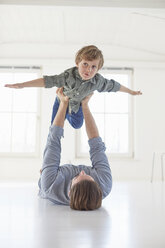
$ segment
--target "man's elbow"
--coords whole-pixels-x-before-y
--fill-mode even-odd
[[[103,199],[109,195],[112,189],[112,183],[107,186],[109,187],[105,187],[105,189],[103,193]]]

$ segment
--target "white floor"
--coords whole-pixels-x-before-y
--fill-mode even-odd
[[[112,193],[103,202],[102,208],[98,210],[89,212],[72,211],[69,207],[54,205],[45,200],[38,198],[37,194],[38,190],[36,184],[0,184],[0,247],[5,248],[96,248],[165,248],[165,183],[146,183],[142,182],[134,183],[114,183]]]

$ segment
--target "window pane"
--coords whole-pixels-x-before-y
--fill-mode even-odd
[[[0,151],[3,152],[10,152],[11,133],[11,114],[5,113],[0,113]]]
[[[13,93],[13,111],[31,112],[35,112],[37,109],[37,100],[36,102],[37,96],[37,89],[35,88],[25,88],[27,89],[15,90],[14,88]],[[37,78],[37,74],[35,73],[15,73],[14,76],[14,83],[18,83],[28,81],[33,80]]]
[[[26,113],[27,114],[18,113],[17,114],[13,114],[13,124],[12,143],[12,151],[15,152],[35,152],[35,140],[36,134],[35,136],[36,130],[36,114],[32,114]]]
[[[38,104],[38,89],[34,88],[18,89],[13,89],[5,88],[3,84],[11,83],[18,83],[32,80],[38,78],[38,72],[29,72],[29,70],[23,72],[13,69],[5,73],[0,71],[0,152],[7,153],[36,153],[36,135]]]
[[[105,93],[105,112],[108,113],[124,113],[128,112],[128,94],[125,94],[120,92],[114,93],[116,92],[108,92],[110,93]],[[129,83],[129,76],[124,74],[113,74],[107,73],[109,74],[102,73],[103,76],[108,79],[113,79],[118,82],[127,87],[128,87]]]
[[[24,89],[18,90],[13,89],[13,111],[16,112],[36,112],[37,110],[37,100],[36,102],[37,96],[37,89],[35,88],[28,88]]]
[[[128,115],[126,114],[118,115],[120,114],[106,114],[105,117],[105,132],[106,134],[105,141],[108,153],[128,153]]]
[[[123,93],[119,92],[115,93],[111,92],[113,93],[109,92],[111,93],[105,93],[105,112],[108,113],[127,113],[128,111],[128,94]]]
[[[121,115],[115,114],[106,114],[105,116],[102,114],[93,114],[95,120],[98,128],[99,129],[99,133],[106,145],[106,152],[110,153],[128,153],[128,115],[126,114]],[[88,151],[89,149],[87,141],[88,141],[87,135],[85,129],[85,124],[81,129],[81,152],[84,153]]]
[[[90,108],[91,112],[95,113],[94,112],[100,113],[101,111],[101,114],[104,108],[104,93],[99,93],[96,91],[95,90],[94,94],[91,99],[89,103]]]
[[[80,149],[81,153],[85,153],[89,151],[88,140],[87,135],[85,129],[85,124],[81,127],[80,132],[80,141],[81,139],[80,144]]]
[[[107,148],[106,152],[110,154],[121,154],[130,156],[131,152],[130,141],[130,132],[129,128],[131,127],[131,120],[130,116],[131,114],[130,97],[128,94],[121,92],[107,92],[101,93],[95,92],[94,95],[89,103],[90,109],[94,117],[99,130],[100,135],[105,143]],[[113,70],[103,71],[99,72],[106,78],[109,79],[113,79],[118,82],[127,87],[130,88],[131,71],[118,70],[118,72]],[[89,149],[86,141],[87,139],[85,128],[84,128],[79,131],[79,135],[81,133],[80,141],[78,145],[79,147],[80,154],[87,154]]]
[[[81,145],[80,149],[82,153],[87,153],[85,152],[89,151],[88,139],[85,128],[85,122],[83,126],[80,130],[80,140],[81,138],[80,147]],[[95,114],[97,113],[93,114],[95,121],[96,121],[99,132],[99,134],[102,138],[103,140],[104,138],[104,114]]]
[[[125,74],[112,74],[108,73],[104,74],[106,73],[101,73],[105,78],[109,79],[113,79],[118,82],[127,87],[128,87],[129,83],[129,75]]]
[[[29,73],[20,72],[16,73],[15,71],[13,78],[14,77],[13,81],[15,81],[12,83],[21,83],[23,82],[32,80],[38,78],[38,74],[36,73],[31,73],[27,72]]]
[[[0,111],[11,111],[12,99],[12,90],[8,88],[4,87],[4,85],[8,83],[12,83],[13,79],[12,74],[10,73],[0,73]]]

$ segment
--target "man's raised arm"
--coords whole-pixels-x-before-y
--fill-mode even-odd
[[[86,130],[89,140],[90,139],[94,138],[99,137],[99,134],[97,126],[93,117],[91,113],[89,108],[88,103],[92,95],[92,94],[88,96],[82,101],[83,116],[84,115]]]
[[[103,193],[103,197],[104,197],[110,193],[112,185],[112,179],[111,172],[109,164],[107,157],[105,153],[105,146],[102,140],[100,136],[99,138],[99,134],[97,126],[91,112],[90,111],[88,106],[88,102],[92,95],[88,95],[82,102],[82,107],[85,121],[87,136],[88,134],[89,141],[88,141],[90,148],[90,157],[92,164],[92,166],[96,171],[102,185]]]
[[[42,190],[46,192],[53,183],[54,182],[57,175],[60,164],[61,152],[61,138],[63,135],[63,129],[68,102],[68,97],[64,96],[62,88],[56,90],[56,92],[60,100],[60,103],[58,111],[53,122],[53,124],[50,128],[46,146],[44,152],[42,169],[41,170],[41,175],[40,186]]]

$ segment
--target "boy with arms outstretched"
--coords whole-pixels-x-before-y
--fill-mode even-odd
[[[96,90],[99,92],[115,92],[119,91],[131,94],[132,95],[139,95],[143,94],[139,91],[134,91],[129,89],[112,79],[110,80],[105,78],[97,72],[103,67],[104,59],[102,53],[96,46],[90,45],[92,46],[86,46],[81,49],[77,52],[75,60],[76,66],[72,68],[66,70],[62,73],[58,75],[50,76],[45,76],[41,78],[29,81],[23,83],[11,84],[5,84],[6,87],[14,88],[35,87],[41,87],[50,88],[55,86],[59,88],[63,87],[63,91],[65,95],[69,98],[69,103],[68,108],[66,112],[66,117],[70,124],[75,128],[79,128],[82,126],[84,117],[83,116],[81,101],[87,96]],[[57,96],[53,107],[52,118],[51,123],[52,123],[57,112],[59,107],[59,99]]]

